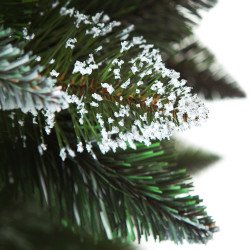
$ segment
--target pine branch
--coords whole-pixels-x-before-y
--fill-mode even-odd
[[[219,156],[213,153],[202,150],[197,148],[191,147],[182,143],[179,141],[175,141],[176,162],[177,166],[181,167],[185,167],[190,174],[193,175],[201,171],[205,168],[211,165],[220,160]]]
[[[142,35],[150,42],[157,45],[168,56],[173,55],[167,62],[167,64],[182,74],[188,80],[192,74],[191,82],[187,82],[193,87],[194,92],[203,94],[207,99],[231,97],[244,97],[245,93],[238,87],[236,82],[227,73],[219,74],[222,70],[220,65],[216,64],[216,60],[212,57],[210,52],[202,46],[196,44],[191,45],[192,48],[189,53],[185,53],[179,46],[176,50],[176,44],[178,44],[185,38],[193,35],[193,26],[198,23],[201,17],[199,13],[202,10],[207,10],[213,7],[217,1],[212,0],[202,1],[174,1],[164,0],[156,1],[152,0],[146,1],[139,0],[135,1],[127,0],[129,1],[109,0],[104,2],[99,0],[87,1],[80,1],[76,0],[71,2],[72,6],[76,7],[89,13],[95,14],[97,10],[106,12],[112,17],[120,20],[124,23],[128,23],[135,24],[135,32]],[[19,24],[19,27],[26,27],[26,23],[37,19],[37,16],[42,15],[46,9],[51,8],[51,1],[43,1],[42,4],[36,5],[36,1],[32,1],[21,3],[20,0],[9,0],[11,1],[1,3],[2,17],[5,22],[11,25]],[[202,51],[210,61],[204,65],[202,72],[199,67],[199,63],[192,60]],[[16,12],[13,16],[13,8]],[[178,59],[183,58],[181,62]]]
[[[207,99],[242,97],[245,97],[245,93],[243,91],[231,77],[223,70],[222,66],[218,64],[214,56],[198,41],[193,37],[191,37],[174,49],[168,54],[170,55],[167,62],[168,66],[180,72],[183,77],[188,80],[189,85],[193,88],[192,91],[198,93],[202,94]]]
[[[41,157],[37,148],[37,139],[33,138],[34,133],[26,126],[32,135],[26,142],[29,148],[23,148],[23,140],[18,140],[15,144],[4,142],[2,151],[1,171],[0,175],[2,186],[10,185],[14,188],[16,195],[23,198],[40,196],[45,206],[49,205],[54,212],[54,216],[60,211],[59,219],[64,218],[75,226],[79,226],[83,232],[89,232],[96,240],[121,238],[131,240],[146,238],[151,235],[162,240],[170,239],[178,243],[185,239],[191,242],[205,242],[212,236],[212,232],[216,230],[214,223],[205,213],[204,207],[200,205],[201,200],[196,196],[191,196],[189,193],[192,187],[190,180],[184,169],[174,166],[174,156],[169,147],[162,146],[158,143],[152,144],[149,148],[139,144],[136,151],[130,149],[112,154],[102,155],[94,148],[98,161],[93,159],[86,151],[73,157],[68,157],[63,163],[60,159],[55,143],[55,139],[52,135],[47,138],[47,149]],[[11,159],[8,154],[11,150],[16,157]]]
[[[71,9],[59,5],[35,19],[27,29],[27,35],[34,32],[35,36],[24,48],[28,51],[32,50],[41,57],[41,62],[45,69],[43,75],[53,75],[57,80],[57,84],[64,87],[70,104],[70,108],[56,115],[49,112],[45,114],[47,125],[39,112],[35,124],[31,122],[32,118],[17,111],[15,114],[2,113],[1,132],[6,136],[0,137],[4,145],[2,166],[0,175],[2,187],[11,184],[17,194],[27,197],[40,195],[42,202],[49,205],[52,210],[60,211],[59,219],[64,217],[74,225],[81,227],[83,232],[89,232],[99,240],[103,238],[122,238],[131,240],[151,235],[161,240],[170,239],[176,242],[186,239],[192,242],[206,242],[216,228],[211,218],[207,216],[199,198],[189,195],[191,184],[184,170],[173,167],[170,157],[172,154],[159,144],[150,144],[156,139],[161,140],[169,136],[175,128],[182,129],[198,124],[207,117],[207,110],[199,100],[191,95],[183,80],[179,80],[178,73],[165,67],[157,50],[146,44],[143,38],[130,36],[130,28],[124,29],[116,28],[117,22],[109,21],[107,15],[98,13],[90,17]],[[122,152],[119,148],[127,149],[128,144],[138,150],[128,149]],[[115,155],[111,153],[104,155],[99,152],[106,153],[111,150],[118,151]],[[9,157],[10,150],[16,155],[13,159]],[[44,125],[46,133],[51,136],[43,135]],[[142,145],[137,142],[144,142],[148,147]],[[95,51],[95,58],[90,54]],[[14,123],[13,129],[9,124]]]
[[[39,66],[31,67],[30,66],[34,61],[34,55],[33,58],[30,54],[25,54],[21,48],[21,45],[14,45],[13,38],[11,38],[13,32],[9,29],[0,28],[0,109],[5,110],[17,109],[20,108],[24,113],[28,112],[37,113],[37,110],[44,108],[48,108],[52,110],[60,110],[65,102],[63,94],[58,87],[53,87],[54,80],[48,78],[42,77],[39,72],[43,69]]]
[[[69,109],[76,132],[76,136],[79,143],[82,139],[88,142],[97,141],[104,154],[110,150],[115,151],[118,147],[127,148],[126,142],[128,141],[131,147],[135,147],[135,142],[145,142],[148,146],[151,140],[167,138],[172,135],[173,131],[186,129],[192,125],[197,125],[207,117],[207,110],[197,97],[190,95],[190,89],[185,86],[185,80],[179,80],[179,73],[166,68],[162,61],[159,51],[146,43],[142,37],[131,37],[130,27],[125,28],[119,27],[119,22],[109,20],[105,14],[99,12],[94,16],[87,16],[72,8],[58,6],[33,22],[29,28],[30,32],[36,35],[26,47],[27,50],[32,50],[41,57],[41,62],[46,68],[44,74],[56,76],[58,85],[62,85],[68,94],[68,102],[72,104]],[[67,146],[66,140],[61,139],[62,154]],[[63,138],[62,129],[58,126],[58,136]],[[60,118],[56,117],[55,122]],[[50,64],[51,60],[55,62]]]
[[[130,0],[126,1],[112,0],[108,0],[104,2],[99,0],[94,0],[90,3],[87,1],[82,1],[76,0],[72,2],[72,6],[76,6],[80,9],[85,10],[90,13],[94,14],[97,10],[104,11],[114,18],[121,20],[127,23],[135,24],[135,28],[138,33],[143,35],[150,41],[152,37],[157,41],[161,40],[171,42],[178,42],[185,37],[191,35],[194,25],[198,23],[201,18],[200,11],[208,10],[216,4],[216,0],[187,1],[179,0],[181,1],[167,0],[138,0],[134,1]]]
[[[105,4],[100,4],[100,1],[96,0],[90,4],[78,3],[79,6],[86,9],[91,13],[99,8],[104,10],[112,16],[121,20],[125,23],[130,23],[135,24],[135,32],[143,35],[146,39],[159,47],[167,59],[166,63],[170,67],[181,73],[184,78],[189,80],[187,84],[193,88],[193,92],[202,94],[205,98],[209,99],[233,97],[245,97],[245,94],[237,84],[222,68],[216,61],[213,55],[203,46],[197,41],[191,38],[189,44],[183,47],[182,40],[193,35],[193,27],[198,23],[201,18],[199,14],[201,10],[207,10],[213,7],[217,1],[171,1],[167,0],[155,1],[139,1],[135,2],[127,1],[120,3],[116,1],[105,1]],[[199,58],[202,53],[202,59]]]

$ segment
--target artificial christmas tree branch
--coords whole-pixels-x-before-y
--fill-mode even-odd
[[[53,87],[54,81],[50,78],[41,77],[40,73],[43,69],[39,66],[35,66],[31,68],[30,66],[35,60],[32,56],[23,52],[21,48],[11,45],[15,42],[11,38],[12,34],[12,30],[0,27],[0,109],[5,110],[17,109],[19,108],[24,112],[30,112],[35,113],[43,108],[48,108],[52,110],[60,110],[66,103],[63,92],[60,91],[60,87]]]
[[[166,67],[159,50],[145,40],[142,36],[134,35],[132,27],[111,19],[107,14],[98,11],[90,15],[78,10],[85,5],[73,1],[57,3],[29,1],[25,2],[13,0],[1,2],[2,10],[19,6],[21,8],[13,10],[16,14],[12,21],[8,13],[0,12],[3,23],[15,28],[14,36],[17,41],[26,40],[24,50],[34,52],[44,69],[40,74],[47,78],[52,77],[56,86],[62,87],[65,102],[60,109],[53,109],[46,105],[41,108],[31,104],[22,113],[22,105],[13,106],[11,111],[1,111],[0,133],[2,134],[0,143],[1,151],[0,188],[12,187],[15,197],[39,201],[59,220],[64,219],[83,235],[89,235],[96,241],[104,239],[118,239],[129,241],[151,236],[160,240],[171,240],[177,243],[186,240],[190,242],[205,243],[217,229],[212,219],[207,215],[199,197],[190,194],[192,186],[190,179],[185,170],[175,165],[173,145],[163,142],[175,132],[184,130],[201,124],[208,116],[208,110],[197,96],[192,94],[185,80],[181,80],[179,73]],[[99,1],[92,1],[85,10],[90,11]],[[27,60],[28,69],[35,67],[36,62]],[[184,5],[195,13],[192,5]],[[8,81],[3,78],[2,82],[6,85]],[[9,157],[9,152],[13,153],[15,157]],[[141,5],[139,0],[134,7]],[[19,59],[11,55],[14,61]],[[47,86],[42,86],[41,90],[45,90]],[[130,12],[124,8],[125,14]],[[26,10],[27,16],[22,15]],[[172,9],[177,9],[173,4]],[[30,83],[26,78],[25,83]]]
[[[114,1],[105,1],[104,5],[100,4],[100,1],[96,0],[89,4],[82,3],[82,6],[92,12],[100,6],[111,15],[125,23],[130,23],[135,25],[134,29],[136,33],[141,34],[149,41],[157,45],[160,49],[166,59],[166,63],[169,67],[174,69],[181,73],[187,79],[189,79],[188,84],[193,87],[193,91],[202,95],[207,99],[211,99],[233,97],[245,97],[245,93],[240,88],[235,81],[223,69],[221,65],[218,65],[216,58],[194,37],[193,28],[201,20],[200,12],[211,8],[215,5],[217,1],[171,1],[167,0],[153,1],[138,1],[137,3],[130,1],[124,1],[121,8],[123,12],[119,13],[121,5]],[[202,60],[198,58],[202,53]]]
[[[179,79],[178,73],[165,67],[162,61],[159,51],[149,44],[141,37],[131,37],[131,28],[120,28],[119,22],[109,20],[108,16],[102,13],[98,13],[94,16],[88,16],[72,8],[62,7],[58,9],[53,9],[32,24],[30,28],[34,34],[34,39],[27,45],[27,49],[32,50],[41,57],[41,62],[46,68],[45,74],[49,74],[58,79],[63,79],[68,95],[68,101],[72,104],[69,110],[73,117],[79,117],[74,120],[79,120],[79,124],[74,123],[76,130],[83,131],[85,141],[97,141],[103,153],[111,150],[115,151],[117,147],[126,148],[125,141],[129,142],[130,146],[134,147],[134,142],[144,142],[149,145],[151,140],[169,138],[175,129],[182,130],[192,125],[197,125],[207,117],[207,110],[197,97],[190,94],[190,89],[184,86],[186,81]],[[67,146],[62,139],[62,154]],[[109,99],[100,94],[104,91],[108,92]],[[77,136],[80,142],[82,137],[79,132]],[[58,125],[58,137],[62,131]],[[111,102],[119,96],[119,101]],[[83,80],[85,87],[81,88]],[[133,102],[126,102],[126,100],[133,100]],[[161,134],[155,132],[157,128]],[[95,55],[91,54],[94,50]]]
[[[245,97],[245,94],[240,88],[233,78],[232,78],[223,70],[222,66],[218,64],[215,57],[194,37],[189,37],[177,46],[179,48],[176,48],[167,55],[169,55],[167,63],[168,66],[176,69],[183,76],[188,80],[189,84],[193,87],[193,91],[202,95],[207,99],[234,98],[240,98]]]
[[[218,2],[214,0],[200,1],[174,1],[164,0],[156,1],[152,0],[146,1],[139,0],[135,1],[129,1],[110,0],[105,2],[98,0],[90,1],[83,1],[75,0],[71,2],[71,6],[78,8],[76,9],[87,11],[87,13],[95,14],[97,10],[106,12],[112,17],[121,21],[126,24],[135,24],[135,33],[142,35],[150,42],[158,46],[168,59],[170,55],[172,57],[167,62],[168,66],[176,70],[189,79],[190,75],[194,77],[187,83],[193,87],[193,91],[202,94],[208,99],[231,97],[245,97],[244,93],[233,79],[225,73],[222,75],[214,72],[213,66],[216,61],[206,49],[198,44],[199,48],[191,50],[183,55],[183,51],[179,45],[183,39],[193,35],[192,28],[201,20],[200,12],[211,8]],[[1,2],[2,16],[3,20],[10,26],[14,26],[15,28],[26,27],[26,23],[35,21],[43,16],[47,9],[51,9],[51,5],[55,8],[60,8],[62,4],[51,4],[51,1],[44,1],[40,2],[35,0],[24,2],[17,0],[11,0]],[[202,71],[191,61],[201,52],[207,57],[204,67]],[[223,71],[219,65],[216,64],[217,72]],[[179,64],[179,58],[183,58],[183,63]]]
[[[221,159],[219,156],[214,153],[208,152],[203,150],[196,147],[193,147],[177,140],[175,140],[174,142],[175,148],[174,146],[175,150],[176,157],[175,161],[178,167],[182,167],[186,168],[188,173],[192,175],[193,175],[200,172],[205,168],[213,164]],[[164,143],[168,143],[170,142],[166,142]]]
[[[200,199],[196,196],[191,196],[189,192],[191,188],[190,178],[184,169],[175,166],[171,147],[167,147],[158,143],[152,144],[149,148],[139,144],[136,150],[121,151],[114,154],[102,155],[95,150],[98,160],[94,160],[86,153],[68,158],[65,163],[61,161],[53,144],[54,144],[53,136],[46,152],[41,156],[28,138],[26,143],[31,146],[23,149],[22,140],[16,141],[14,148],[12,143],[8,145],[4,144],[6,149],[13,152],[16,156],[20,153],[20,158],[10,159],[7,154],[2,160],[4,168],[2,168],[2,183],[10,185],[14,188],[16,195],[26,199],[30,196],[35,197],[39,193],[42,201],[50,206],[54,214],[61,210],[61,215],[73,225],[82,228],[83,232],[87,233],[98,240],[108,238],[122,238],[130,241],[153,235],[155,239],[164,240],[169,239],[178,243],[185,239],[191,242],[205,242],[209,239],[216,228],[213,221],[204,213],[204,207],[200,205]],[[29,180],[33,179],[34,181],[22,182],[25,177]]]

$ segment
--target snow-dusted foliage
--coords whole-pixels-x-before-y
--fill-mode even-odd
[[[90,53],[78,57],[73,60],[70,74],[74,80],[66,86],[65,97],[67,104],[74,109],[73,114],[78,118],[74,122],[74,127],[81,131],[76,133],[78,143],[75,146],[75,150],[80,153],[85,149],[93,155],[92,146],[97,144],[102,153],[115,152],[117,148],[125,149],[129,147],[136,148],[137,141],[149,146],[154,140],[168,139],[176,131],[181,131],[193,126],[199,125],[208,117],[208,111],[201,100],[190,92],[191,88],[186,86],[186,81],[181,79],[179,73],[173,70],[166,68],[159,51],[154,45],[150,44],[141,36],[132,37],[133,25],[123,29],[118,29],[120,22],[110,20],[108,16],[103,13],[98,13],[92,16],[81,13],[73,8],[62,7],[60,11],[61,18],[67,18],[74,22],[74,27],[77,31],[77,37],[68,37],[63,47],[69,53],[73,53],[87,44],[91,44],[92,47],[88,47]],[[56,52],[49,61],[50,76],[56,78],[63,76],[65,72],[60,72],[60,67],[53,68],[57,63]],[[44,113],[47,123],[45,130],[49,134],[54,125],[54,114],[46,109]],[[74,151],[66,144],[61,146],[60,156],[64,161],[67,156],[74,157]],[[39,146],[40,151],[45,150],[45,147]]]
[[[79,115],[79,123],[82,124],[87,121],[95,122],[91,125],[97,124],[99,133],[95,138],[89,136],[89,143],[96,142],[103,153],[120,148],[126,149],[128,145],[135,148],[135,142],[141,142],[149,145],[154,140],[162,140],[170,137],[175,131],[184,130],[192,126],[198,125],[207,118],[208,113],[207,109],[197,96],[190,93],[190,88],[186,86],[186,81],[179,79],[181,75],[173,70],[166,68],[159,51],[151,44],[147,44],[146,40],[142,37],[129,37],[134,27],[131,25],[115,36],[120,39],[120,53],[117,57],[104,61],[100,61],[97,52],[106,48],[104,43],[96,52],[85,57],[85,60],[75,62],[72,74],[79,74],[84,77],[95,78],[95,71],[100,71],[105,67],[109,75],[104,82],[100,82],[96,88],[96,92],[86,93],[86,96],[75,96],[68,93],[68,99],[70,103],[75,103],[77,111]],[[94,16],[90,16],[80,13],[72,8],[68,10],[65,6],[60,13],[64,16],[70,16],[75,22],[76,28],[81,29],[81,24],[86,26],[85,35],[90,35],[94,38],[113,32],[113,28],[121,24],[115,21],[111,22],[109,17],[102,13],[98,13]],[[112,109],[112,112],[106,112],[105,107]],[[130,71],[128,74],[121,75],[125,70]],[[132,50],[131,56],[126,55]],[[76,38],[74,45],[77,45]],[[108,104],[112,101],[112,105]]]
[[[65,97],[65,93],[62,91],[60,86],[55,86],[55,81],[50,77],[45,77],[41,75],[42,67],[38,65],[30,66],[32,63],[41,61],[41,57],[37,56],[36,58],[29,53],[25,53],[21,48],[20,44],[15,42],[12,36],[12,30],[0,27],[0,109],[5,110],[20,109],[25,113],[32,112],[30,113],[36,114],[38,110],[45,109],[49,109],[52,113],[68,107]],[[29,37],[27,28],[23,30],[23,39],[30,40],[34,38],[34,34]]]

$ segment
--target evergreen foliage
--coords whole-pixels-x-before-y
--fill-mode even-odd
[[[97,240],[108,238],[113,239],[121,237],[130,241],[136,238],[147,237],[152,234],[155,239],[165,240],[170,239],[178,243],[184,238],[192,242],[206,242],[211,236],[213,231],[217,230],[212,220],[206,214],[198,196],[189,195],[192,185],[185,169],[175,166],[175,158],[170,145],[163,145],[156,143],[148,147],[139,144],[136,151],[130,149],[104,155],[97,154],[98,161],[94,160],[88,153],[84,153],[74,158],[67,158],[65,162],[61,161],[53,142],[56,139],[50,136],[51,141],[42,158],[37,151],[36,143],[29,140],[25,143],[31,147],[23,148],[22,139],[4,146],[7,152],[13,152],[16,157],[10,160],[8,154],[2,159],[3,165],[1,174],[3,186],[11,185],[13,192],[20,195],[25,199],[39,196],[42,203],[48,205],[56,215],[60,210],[59,221],[63,216],[71,225],[79,225],[84,235],[89,234]],[[30,181],[23,182],[24,178]]]
[[[176,162],[177,166],[181,166],[187,168],[187,170],[189,174],[193,175],[201,171],[206,167],[207,167],[220,160],[220,156],[217,155],[213,153],[205,151],[196,147],[190,147],[190,145],[186,145],[181,142],[177,140],[175,143],[176,157]]]
[[[151,0],[145,1],[141,0],[133,1],[125,1],[121,4],[119,0],[115,1],[105,1],[104,5],[101,0],[95,0],[90,4],[84,4],[89,2],[76,1],[79,5],[83,6],[92,14],[96,9],[103,10],[113,17],[118,19],[125,23],[135,24],[135,32],[144,36],[150,42],[158,46],[166,59],[166,65],[180,73],[184,78],[188,80],[187,84],[193,88],[193,92],[201,94],[207,99],[211,99],[241,97],[245,97],[245,93],[232,78],[223,69],[218,63],[216,59],[198,40],[193,33],[193,29],[199,22],[201,18],[201,12],[212,8],[217,2],[217,0],[206,0],[198,1],[194,0],[188,1],[156,0]]]
[[[31,0],[3,0],[0,4],[0,115],[0,189],[2,193],[23,202],[31,202],[48,209],[62,232],[58,231],[38,214],[13,206],[13,210],[1,210],[0,220],[4,222],[0,232],[0,241],[10,247],[3,228],[10,226],[15,231],[19,220],[7,221],[3,217],[10,213],[31,216],[37,226],[28,221],[20,230],[26,232],[26,225],[36,234],[40,232],[47,238],[50,232],[56,236],[55,249],[57,240],[65,234],[65,245],[73,236],[75,247],[94,247],[95,243],[109,240],[130,242],[151,236],[156,240],[171,240],[179,244],[186,240],[193,243],[206,243],[218,229],[212,218],[207,215],[201,199],[195,195],[191,195],[192,181],[184,167],[201,165],[205,159],[209,162],[218,159],[213,155],[175,149],[173,141],[166,141],[173,133],[198,125],[208,117],[208,110],[194,92],[203,93],[209,100],[216,93],[223,97],[243,97],[244,93],[226,75],[213,70],[221,71],[210,52],[201,45],[193,36],[192,28],[200,17],[199,10],[212,8],[216,0],[183,1],[101,0],[83,1],[77,0],[56,2]],[[33,236],[24,243],[32,248],[38,235]],[[27,240],[25,235],[11,232],[10,237]],[[192,92],[175,68],[194,87]],[[1,195],[1,202],[5,204],[5,197]],[[67,227],[61,225],[62,220]]]
[[[5,110],[17,109],[19,108],[24,112],[30,112],[34,113],[43,108],[49,108],[52,110],[60,110],[65,102],[63,93],[60,91],[60,87],[53,87],[54,81],[50,78],[41,77],[40,72],[43,69],[39,66],[30,67],[34,61],[34,58],[30,54],[24,53],[20,45],[15,46],[13,41],[11,29],[5,29],[0,26],[0,109]]]

